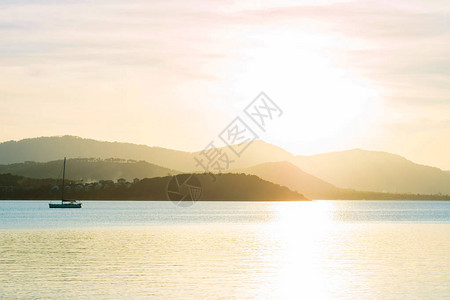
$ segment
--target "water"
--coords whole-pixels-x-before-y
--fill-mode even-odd
[[[89,298],[116,299],[379,299],[450,299],[450,202],[332,201],[292,202],[201,202],[189,208],[179,208],[168,202],[85,202],[82,209],[49,209],[46,201],[0,201],[0,299],[18,298],[47,299],[85,299]]]

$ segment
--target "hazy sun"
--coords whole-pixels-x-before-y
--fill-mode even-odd
[[[242,56],[242,64],[234,67],[234,89],[250,91],[249,93],[255,93],[259,90],[265,90],[274,101],[278,101],[286,113],[280,122],[272,126],[273,132],[291,134],[295,132],[297,138],[304,141],[310,147],[310,151],[319,151],[324,149],[316,149],[330,145],[336,145],[337,140],[350,139],[360,134],[366,130],[377,111],[376,106],[378,95],[378,91],[354,71],[339,65],[339,57],[331,53],[330,49],[354,47],[358,48],[358,44],[352,44],[337,38],[306,33],[300,34],[273,32],[250,32],[247,38],[243,37],[247,42],[247,46],[240,49],[238,54]]]

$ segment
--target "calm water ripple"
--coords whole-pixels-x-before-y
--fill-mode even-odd
[[[93,299],[340,299],[450,299],[450,202],[330,201],[267,203],[235,202],[231,203],[213,202],[199,203],[189,208],[179,208],[168,202],[85,202],[84,208],[64,210],[48,209],[46,201],[1,201],[0,206],[0,299]]]

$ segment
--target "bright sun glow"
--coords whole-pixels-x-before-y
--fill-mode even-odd
[[[251,32],[247,41],[248,46],[241,49],[239,53],[243,58],[243,63],[232,70],[236,75],[235,88],[254,92],[262,88],[270,95],[277,100],[286,112],[281,121],[271,126],[272,131],[277,133],[284,132],[290,134],[295,130],[297,138],[309,146],[303,151],[324,151],[328,146],[335,145],[340,141],[357,137],[362,134],[370,125],[377,112],[376,103],[380,92],[359,77],[357,73],[339,67],[337,58],[326,51],[329,47],[356,48],[360,46],[335,38],[322,36],[315,34],[282,34],[278,32],[260,33]],[[270,40],[270,44],[265,43]]]

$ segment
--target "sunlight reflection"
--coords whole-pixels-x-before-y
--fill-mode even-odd
[[[307,229],[305,232],[312,233],[316,233],[319,231],[327,230],[330,226],[334,224],[331,213],[332,213],[332,207],[333,203],[324,201],[316,201],[312,202],[299,202],[275,203],[273,208],[276,213],[276,227],[282,227],[284,231],[288,231],[289,233],[293,233]]]
[[[279,246],[278,251],[274,254],[275,258],[280,260],[279,265],[276,288],[273,292],[275,298],[290,299],[294,294],[296,298],[300,295],[305,298],[325,299],[330,297],[324,287],[326,284],[326,278],[321,272],[320,263],[321,265],[320,252],[321,242],[330,231],[336,225],[331,218],[331,206],[333,205],[328,202],[316,202],[312,203],[298,202],[290,203],[275,203],[275,210],[277,213],[277,220],[272,228],[273,228],[274,239]]]

